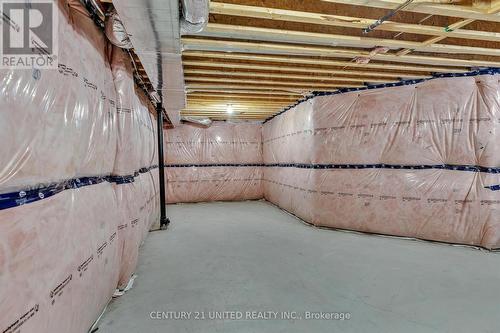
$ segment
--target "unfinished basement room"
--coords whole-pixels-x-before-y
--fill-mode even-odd
[[[497,333],[500,324],[500,0],[1,0],[0,80],[0,333],[406,333]]]

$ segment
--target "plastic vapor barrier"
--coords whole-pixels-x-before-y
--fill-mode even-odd
[[[500,145],[500,100],[499,75],[481,75],[473,77],[434,79],[419,84],[315,97],[308,100],[264,124],[263,132],[264,178],[264,191],[266,199],[316,225],[338,228],[495,248],[500,248]]]
[[[167,199],[167,203],[242,200],[259,199],[263,197],[262,186],[262,153],[261,124],[255,123],[235,123],[215,122],[207,128],[186,124],[165,131],[165,150]]]
[[[159,221],[158,171],[154,166],[157,135],[147,98],[134,90],[132,74],[122,51],[110,47],[101,30],[97,28],[79,1],[58,1],[60,62],[58,70],[35,69],[31,70],[0,70],[0,140],[4,143],[0,148],[0,332],[7,333],[82,333],[87,332],[109,301],[117,286],[123,287],[135,270],[138,248],[152,225]]]

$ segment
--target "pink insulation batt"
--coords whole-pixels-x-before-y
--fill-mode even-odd
[[[165,131],[165,161],[168,167],[166,171],[167,203],[240,200],[259,199],[263,197],[261,178],[263,170],[260,166],[262,159],[261,125],[257,123],[234,123],[214,122],[210,127],[204,128],[186,124]],[[208,167],[202,165],[219,164],[220,166]],[[224,164],[238,164],[238,166],[222,166]],[[244,166],[244,164],[256,164],[259,166]],[[183,167],[172,167],[181,163]],[[197,166],[188,166],[193,164]]]
[[[42,190],[49,184],[75,182],[86,177],[107,177],[111,175],[133,175],[139,170],[157,164],[157,144],[156,121],[142,92],[135,91],[131,72],[121,51],[112,50],[104,36],[78,0],[60,1],[58,5],[60,54],[58,71],[40,69],[36,76],[33,70],[0,70],[0,140],[4,143],[0,147],[0,202],[4,193],[19,193],[20,205],[0,210],[0,333],[85,333],[103,310],[117,287],[124,287],[135,270],[138,249],[151,226],[157,223],[159,214],[158,169],[144,170],[129,183],[115,183],[105,180],[82,187],[68,188],[51,196],[43,197],[40,192],[38,201],[22,204],[23,193]],[[117,112],[117,106],[129,112]],[[110,61],[112,52],[114,61],[112,66]]]
[[[413,85],[378,89],[312,98],[266,123],[263,129],[264,163],[291,163],[348,165],[385,164],[410,166],[429,165],[464,165],[490,167],[500,167],[500,105],[499,75],[484,76],[436,79]],[[442,169],[426,169],[418,170],[382,168],[308,169],[269,167],[264,170],[264,191],[266,199],[316,225],[369,232],[496,248],[500,247],[500,191],[493,191],[490,186],[500,184],[500,174]]]

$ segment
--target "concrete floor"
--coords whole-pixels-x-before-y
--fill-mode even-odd
[[[269,204],[260,202],[189,204],[168,206],[168,212],[172,222],[168,231],[151,233],[142,249],[135,286],[127,294],[111,303],[99,326],[99,332],[109,333],[224,332],[450,332],[497,332],[500,325],[500,254],[446,245],[318,229],[307,225]],[[350,320],[327,320],[305,319],[305,311],[350,312]],[[248,311],[277,311],[278,319],[270,320],[246,318]],[[223,311],[233,311],[232,316],[244,315],[242,320],[212,320],[208,318]],[[165,319],[171,312],[187,311],[191,319]],[[290,320],[279,319],[284,314],[302,316],[302,319]],[[204,312],[205,320],[194,320],[195,312]],[[163,315],[164,319],[150,319],[152,311],[154,316]]]

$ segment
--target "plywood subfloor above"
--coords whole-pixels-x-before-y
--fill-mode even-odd
[[[242,119],[263,120],[314,91],[334,91],[339,88],[358,87],[374,84],[397,82],[401,80],[430,78],[435,73],[456,73],[467,72],[478,67],[500,67],[500,0],[454,0],[426,1],[416,0],[368,33],[362,30],[402,4],[405,0],[307,0],[215,0],[210,3],[210,21],[205,30],[193,36],[183,36],[183,59],[188,105],[180,114],[218,119]]]

